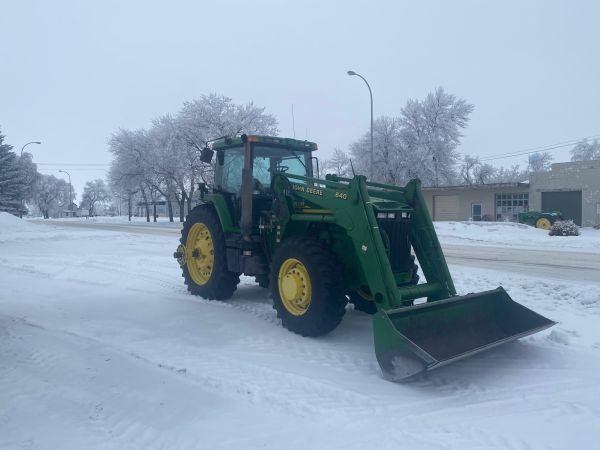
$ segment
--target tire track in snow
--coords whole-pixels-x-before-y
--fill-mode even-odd
[[[217,392],[230,395],[235,392],[236,397],[242,397],[251,402],[266,403],[294,414],[306,417],[322,416],[327,417],[334,410],[361,416],[364,408],[374,405],[369,396],[345,390],[330,383],[313,379],[288,372],[258,365],[245,361],[237,361],[209,352],[201,353],[193,362],[194,368],[184,367],[179,361],[169,362],[162,358],[158,358],[143,354],[140,350],[118,347],[113,343],[67,330],[49,328],[23,320],[24,325],[36,327],[51,333],[57,333],[100,346],[118,354],[135,359],[194,381]]]
[[[78,448],[173,448],[173,436],[165,438],[152,424],[153,419],[140,421],[158,413],[152,397],[144,398],[144,391],[139,392],[129,384],[123,385],[119,377],[106,372],[107,368],[98,367],[122,356],[93,340],[83,338],[74,333],[49,329],[18,318],[4,319],[0,317],[3,328],[23,328],[26,332],[4,333],[11,343],[0,350],[0,361],[13,361],[6,351],[18,352],[18,362],[11,367],[4,367],[0,362],[0,399],[7,399],[0,403],[0,448],[12,448],[25,446],[51,448],[69,447],[68,440],[63,440],[62,436],[78,436],[87,442]],[[35,435],[24,440],[14,437],[29,433],[18,426],[24,421],[17,416],[34,413],[40,418],[70,428],[60,433],[61,441],[54,446],[44,435]],[[196,448],[199,443],[197,438],[180,441],[180,448]],[[163,410],[159,416],[161,421],[178,422],[178,414],[165,417]],[[39,342],[40,338],[29,341],[30,337],[41,333],[45,346],[37,348],[31,343]],[[132,411],[147,411],[138,417],[132,417]],[[144,376],[148,375],[147,364],[143,364],[146,370]]]

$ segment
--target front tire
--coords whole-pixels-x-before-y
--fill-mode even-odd
[[[322,243],[314,239],[303,237],[292,237],[283,241],[275,251],[272,264],[270,284],[273,300],[273,306],[284,327],[293,332],[305,336],[319,336],[329,333],[338,326],[344,316],[347,300],[344,294],[344,283],[340,265],[331,251]]]
[[[205,204],[195,207],[187,216],[182,230],[178,252],[181,256],[178,260],[182,268],[182,273],[189,292],[210,300],[227,300],[233,295],[240,281],[239,273],[231,272],[227,268],[225,241],[220,221],[212,205]]]

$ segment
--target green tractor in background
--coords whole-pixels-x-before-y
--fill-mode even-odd
[[[373,314],[373,327],[376,356],[386,379],[399,380],[552,326],[553,322],[513,301],[503,288],[458,297],[422,194],[419,180],[412,180],[404,187],[369,182],[361,174],[349,179],[328,174],[324,179],[314,178],[312,152],[318,148],[315,143],[276,137],[242,135],[236,138],[222,138],[202,151],[201,159],[208,163],[217,154],[214,184],[210,192],[203,186],[202,203],[188,214],[182,230],[180,244],[175,253],[190,293],[209,299],[226,300],[232,296],[243,274],[256,277],[259,284],[271,290],[274,308],[284,327],[303,336],[321,336],[334,330],[342,320],[349,300],[358,309]],[[426,282],[419,284],[414,254],[421,266]]]
[[[524,224],[530,225],[543,230],[549,230],[556,221],[563,220],[563,215],[559,212],[544,212],[530,211],[528,212],[524,212],[518,213],[518,222]]]

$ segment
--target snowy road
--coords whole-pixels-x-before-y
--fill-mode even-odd
[[[449,264],[453,264],[514,272],[536,276],[550,277],[558,280],[577,281],[600,284],[600,253],[549,250],[537,249],[524,249],[485,245],[445,243],[443,237],[441,239],[445,255]],[[71,227],[91,229],[96,229],[134,233],[161,235],[175,235],[179,237],[180,224],[165,222],[154,223],[136,222],[108,223],[81,221],[43,221],[42,223]]]
[[[403,385],[383,381],[373,353],[370,317],[349,308],[341,326],[327,337],[309,340],[287,332],[277,321],[267,292],[246,277],[230,302],[210,302],[187,294],[172,254],[177,230],[153,228],[152,235],[94,228],[53,227],[24,223],[21,228],[0,227],[0,448],[136,448],[399,449],[481,449],[594,448],[600,439],[600,293],[594,284],[533,277],[521,272],[503,272],[452,263],[450,268],[461,293],[489,289],[502,283],[514,299],[560,323],[555,328],[431,372]]]

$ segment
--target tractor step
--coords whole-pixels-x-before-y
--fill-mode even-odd
[[[503,288],[499,287],[493,290],[445,299],[408,307],[379,312],[374,315],[373,322],[376,355],[385,378],[394,381],[399,381],[423,371],[430,370],[505,343],[537,332],[553,326],[554,322],[512,300]]]

